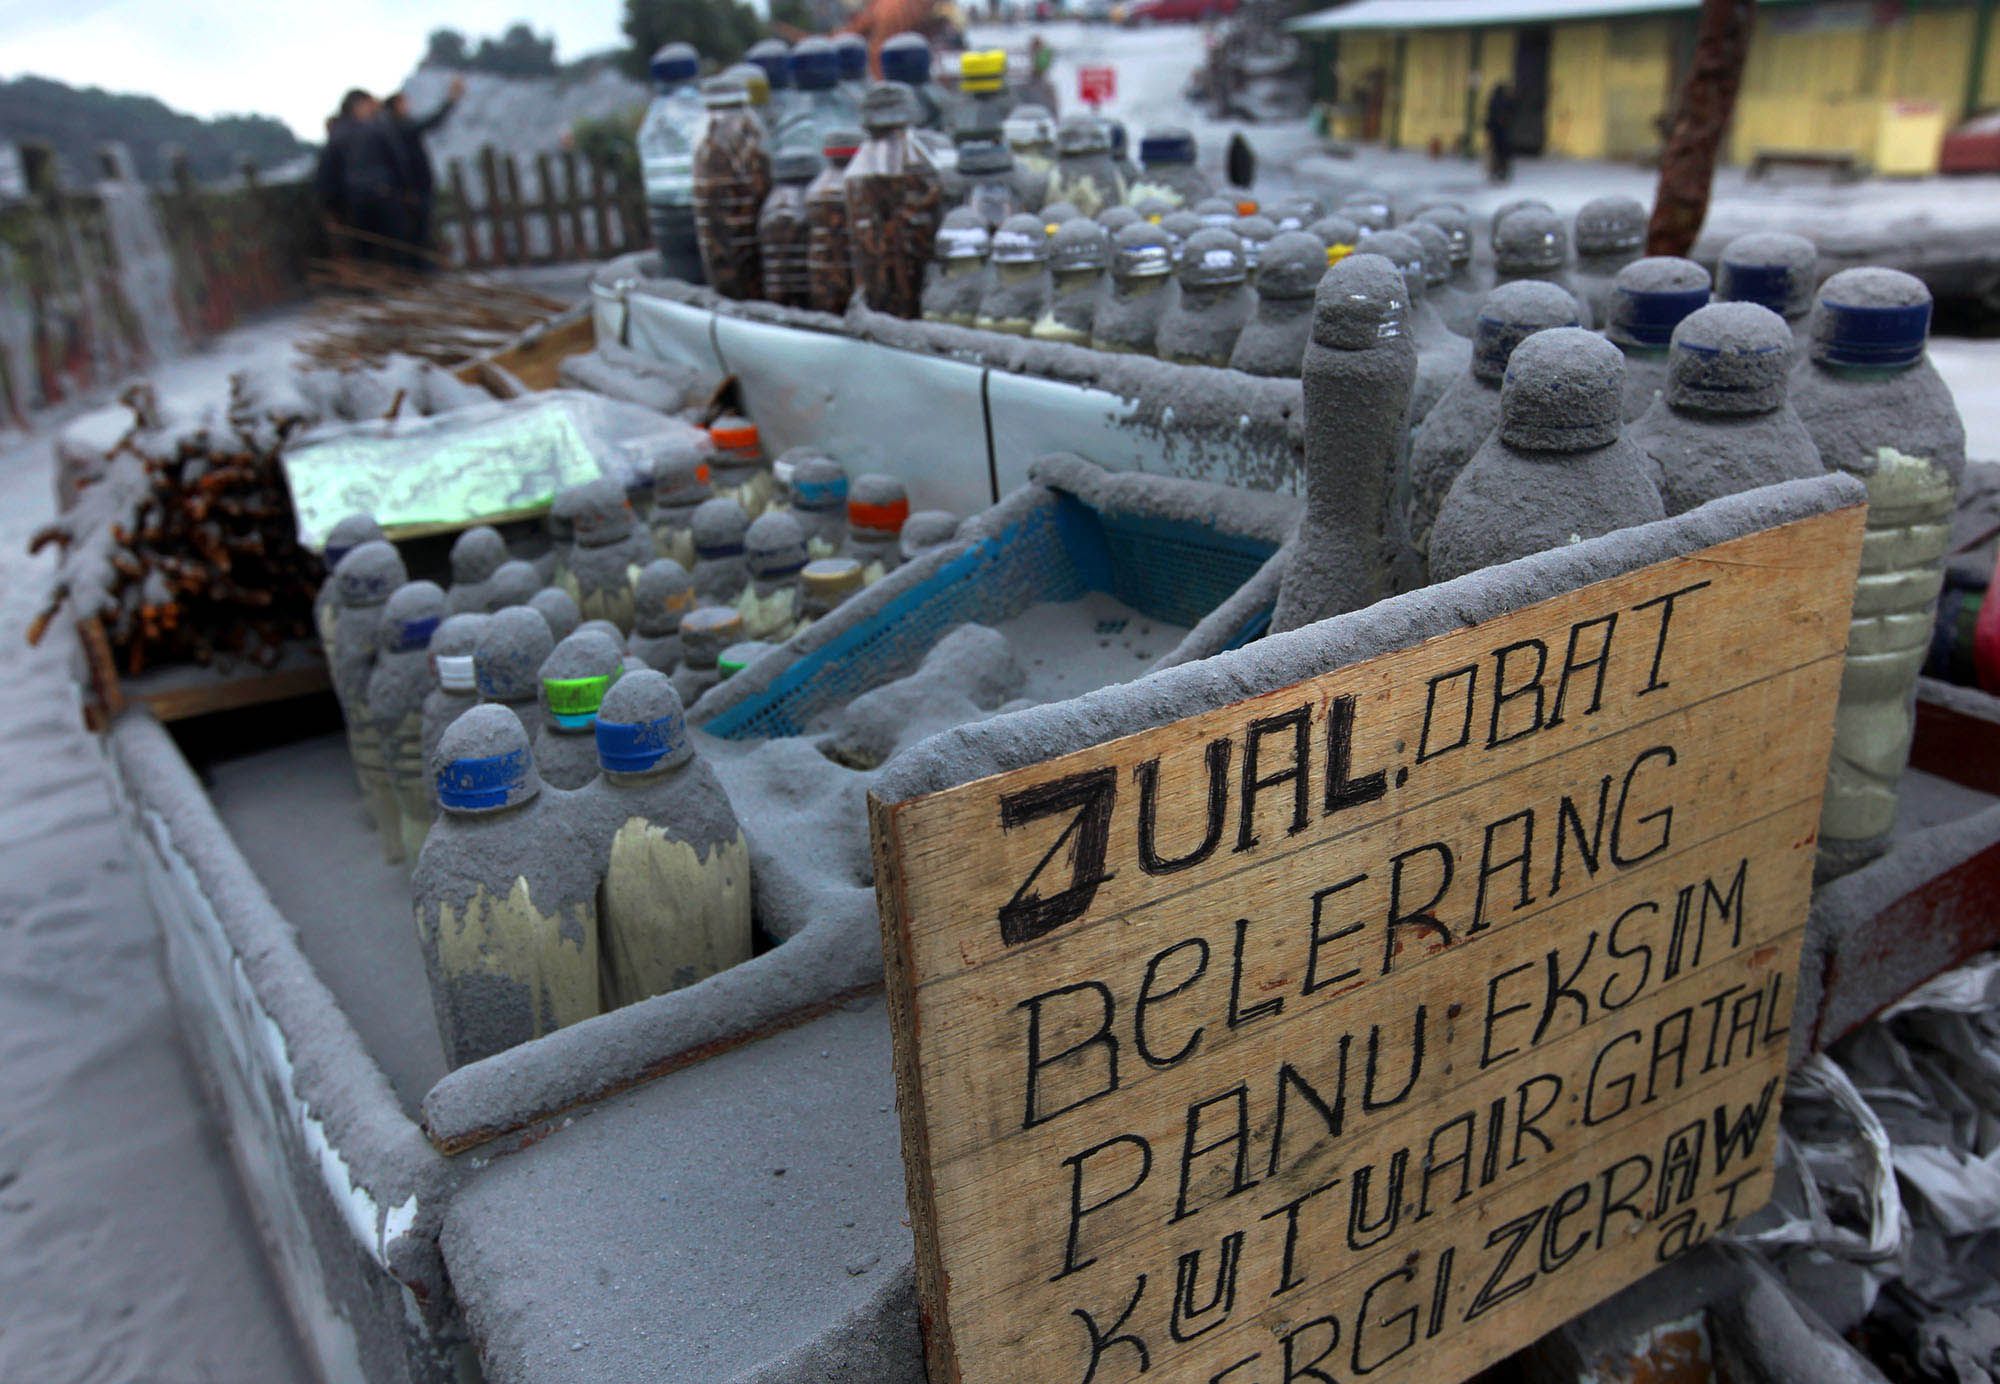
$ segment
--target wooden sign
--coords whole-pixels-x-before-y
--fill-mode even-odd
[[[1793,994],[1862,523],[1853,507],[1749,535],[1282,689],[1019,770],[871,809],[908,1179],[931,1379],[972,1384],[1264,1384],[1461,1379],[1756,1210],[1769,1195]]]

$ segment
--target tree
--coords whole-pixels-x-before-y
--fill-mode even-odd
[[[663,44],[678,41],[688,42],[705,58],[717,64],[734,63],[763,33],[765,28],[751,7],[733,0],[625,0],[622,28],[631,45],[620,61],[627,74],[644,81],[650,56]]]
[[[1702,0],[1694,56],[1677,100],[1673,122],[1662,153],[1655,203],[1648,231],[1647,254],[1685,256],[1698,237],[1706,213],[1721,141],[1732,114],[1741,83],[1755,17],[1756,0]]]
[[[530,77],[554,75],[557,70],[555,56],[556,46],[554,36],[540,37],[525,23],[514,23],[497,39],[483,39],[469,61],[473,69],[505,76]]]
[[[462,32],[448,28],[441,28],[429,34],[428,45],[422,64],[462,70],[469,66],[471,57],[467,38]]]

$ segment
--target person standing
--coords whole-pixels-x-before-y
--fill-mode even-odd
[[[454,75],[450,80],[445,100],[430,114],[420,119],[411,116],[407,91],[399,91],[389,99],[387,117],[399,157],[402,176],[403,212],[409,247],[402,257],[408,268],[423,270],[432,266],[432,232],[435,197],[434,173],[424,140],[426,135],[449,117],[467,88],[464,76]]]
[[[340,222],[348,228],[347,240],[356,259],[395,263],[410,238],[402,196],[402,155],[380,102],[368,92],[355,88],[342,100],[341,113],[322,158],[318,175],[323,205],[335,210]]]
[[[1513,151],[1513,129],[1516,107],[1515,97],[1510,83],[1500,82],[1494,86],[1488,98],[1485,114],[1485,127],[1488,140],[1490,180],[1497,183],[1511,182]]]

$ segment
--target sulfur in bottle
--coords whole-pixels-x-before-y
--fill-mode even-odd
[[[1582,294],[1597,323],[1610,322],[1615,283],[1621,271],[1644,255],[1648,221],[1647,209],[1633,197],[1616,195],[1593,198],[1576,213],[1572,229],[1577,262],[1573,275],[1573,286]]]
[[[900,540],[902,530],[911,512],[906,486],[899,478],[883,473],[866,473],[853,481],[847,503],[848,536],[845,553],[863,563],[864,584],[871,585],[901,564]]]
[[[908,563],[925,554],[950,542],[955,538],[959,522],[958,516],[948,511],[928,510],[912,513],[903,527],[899,546],[903,563]]]
[[[1512,353],[1502,387],[1500,424],[1455,480],[1440,509],[1430,544],[1431,579],[1442,581],[1532,554],[1663,518],[1665,513],[1649,460],[1623,435],[1622,418],[1624,358],[1606,338],[1580,328],[1557,328],[1529,336]]]
[[[1278,233],[1276,225],[1270,218],[1257,214],[1239,216],[1232,226],[1242,241],[1248,282],[1255,288],[1258,281],[1264,247]]]
[[[446,729],[431,766],[441,813],[429,832],[412,881],[416,929],[447,1064],[454,1069],[600,1013],[598,881],[591,850],[560,801],[543,793],[522,724],[501,708],[477,705]]]
[[[1324,244],[1308,230],[1281,233],[1268,244],[1258,282],[1256,311],[1235,342],[1229,364],[1232,368],[1256,375],[1285,378],[1299,378],[1306,346],[1311,337],[1317,285],[1328,269]]]
[[[1425,299],[1426,277],[1421,242],[1401,231],[1368,232],[1357,246],[1357,253],[1374,253],[1390,259],[1405,276],[1407,283],[1405,326],[1418,354],[1418,373],[1410,401],[1409,424],[1418,427],[1452,382],[1464,374],[1471,357],[1471,342],[1452,333]]]
[[[1389,230],[1394,227],[1396,221],[1392,204],[1387,194],[1377,189],[1364,189],[1351,194],[1344,198],[1337,209],[1343,215],[1354,221],[1364,234]]]
[[[1414,434],[1411,445],[1406,524],[1412,556],[1398,563],[1398,589],[1411,589],[1424,583],[1432,528],[1443,499],[1467,463],[1499,424],[1501,391],[1507,363],[1518,344],[1536,332],[1559,327],[1580,327],[1576,301],[1564,288],[1537,280],[1522,280],[1491,291],[1475,325],[1469,369],[1448,387]]]
[[[771,501],[775,486],[771,463],[764,450],[760,431],[753,422],[736,415],[723,415],[708,429],[712,448],[708,460],[710,483],[714,496],[736,500],[751,519],[761,514]]]
[[[1432,207],[1416,217],[1417,224],[1433,225],[1445,234],[1449,243],[1450,275],[1442,287],[1428,294],[1449,329],[1461,336],[1472,337],[1481,306],[1490,287],[1485,276],[1473,264],[1473,241],[1470,219],[1463,210],[1455,207]]]
[[[415,581],[402,586],[386,601],[378,629],[377,656],[367,684],[363,713],[370,725],[375,752],[362,772],[364,793],[381,840],[385,859],[392,863],[417,857],[430,821],[431,786],[422,753],[422,707],[430,682],[430,644],[445,615],[445,591],[430,581]]]
[[[485,614],[510,606],[527,604],[541,588],[541,579],[533,563],[522,559],[511,559],[496,569],[489,583]]]
[[[1817,254],[1813,242],[1799,235],[1777,232],[1759,232],[1737,237],[1724,246],[1717,265],[1716,296],[1721,301],[1750,301],[1781,315],[1793,332],[1797,346],[1796,357],[1804,358],[1817,278]]]
[[[336,586],[337,614],[329,663],[333,688],[345,722],[351,758],[366,793],[367,785],[362,766],[378,760],[376,741],[365,715],[365,697],[378,646],[378,631],[387,599],[409,579],[395,547],[383,539],[357,544],[341,561],[331,577]]]
[[[330,658],[334,640],[334,627],[337,621],[337,585],[332,579],[332,574],[349,551],[363,543],[382,540],[383,534],[379,524],[369,515],[356,513],[345,517],[334,526],[323,548],[322,559],[326,574],[315,597],[314,612],[315,628],[323,648]]]
[[[1056,128],[1057,159],[1050,183],[1049,198],[1071,202],[1082,216],[1091,217],[1104,208],[1125,202],[1126,188],[1112,154],[1110,131],[1105,122],[1093,115],[1081,113],[1065,117]]]
[[[1926,355],[1932,297],[1921,281],[1900,271],[1868,267],[1835,273],[1820,289],[1812,317],[1808,356],[1791,378],[1790,397],[1827,470],[1843,469],[1868,487],[1868,514],[1820,830],[1818,875],[1831,878],[1867,862],[1885,850],[1895,821],[1897,785],[1912,743],[1914,686],[1930,640],[1957,490],[1965,465],[1965,430],[1950,392]]]
[[[828,134],[821,150],[825,166],[807,187],[805,196],[808,224],[807,252],[810,284],[809,306],[817,312],[844,314],[852,295],[852,270],[844,174],[863,138],[859,129],[842,129]]]
[[[556,645],[537,671],[541,716],[533,746],[534,760],[544,783],[566,791],[579,788],[597,772],[591,733],[599,705],[624,668],[622,644],[603,631],[584,626]]]
[[[530,741],[540,726],[538,671],[556,644],[544,619],[531,608],[516,607],[491,615],[479,633],[474,652],[475,682],[482,701],[505,707],[515,715]]]
[[[797,629],[802,630],[815,621],[824,617],[850,596],[864,588],[862,563],[851,556],[811,560],[801,572],[801,618]]]
[[[923,295],[923,315],[926,320],[970,327],[976,325],[979,305],[987,287],[990,235],[978,212],[962,206],[947,213],[938,233]]]
[[[823,167],[816,147],[783,149],[772,159],[772,186],[761,207],[757,222],[763,298],[781,306],[801,308],[810,306],[809,224],[805,199],[806,189]]]
[[[1109,290],[1094,316],[1090,346],[1101,351],[1152,354],[1159,324],[1168,302],[1173,278],[1173,261],[1167,238],[1161,228],[1141,222],[1116,232],[1113,238]]]
[[[693,750],[680,697],[667,677],[643,671],[625,679],[607,695],[595,731],[601,773],[577,795],[572,808],[591,844],[593,865],[604,882],[600,896],[605,991],[611,1005],[628,1004],[688,985],[748,960],[752,950],[752,894],[748,845],[728,798],[712,769]]]
[[[681,627],[683,657],[672,676],[673,684],[685,705],[693,706],[702,694],[722,680],[718,662],[722,651],[743,639],[743,619],[740,611],[733,606],[700,606],[684,617]]]
[[[1049,181],[1056,166],[1055,119],[1046,108],[1034,103],[1023,103],[1014,107],[1005,118],[1002,126],[1003,138],[1013,156],[1024,206],[1036,211],[1055,196],[1049,191]]]
[[[482,614],[447,615],[433,634],[428,651],[431,678],[420,710],[420,752],[425,771],[421,781],[427,802],[422,819],[426,824],[436,813],[433,785],[427,772],[443,732],[450,723],[479,702],[475,672],[475,649],[489,617]]]
[[[680,622],[693,607],[694,591],[691,577],[679,562],[666,557],[651,562],[641,571],[635,586],[635,608],[634,629],[625,650],[647,666],[670,674],[681,658]]]
[[[465,529],[453,542],[449,558],[451,581],[448,595],[449,613],[486,611],[489,607],[490,583],[495,573],[509,556],[504,540],[497,530],[486,524]]]
[[[1180,363],[1226,367],[1238,336],[1254,311],[1255,295],[1249,287],[1240,238],[1226,227],[1209,227],[1193,235],[1186,244],[1177,274],[1180,295],[1163,313],[1156,336],[1156,350],[1161,359]]]
[[[1662,396],[1628,429],[1629,438],[1653,464],[1667,514],[1680,514],[1719,497],[1787,480],[1825,474],[1816,447],[1787,398],[1793,339],[1789,327],[1779,315],[1752,303],[1718,303],[1702,307],[1682,320],[1673,333],[1668,381]]]
[[[710,461],[715,445],[705,433],[696,433],[656,452],[652,462],[654,485],[649,524],[657,551],[688,568],[693,564],[692,517],[697,507],[712,496]]]
[[[1079,216],[1064,224],[1049,243],[1049,263],[1051,286],[1049,306],[1029,334],[1037,339],[1083,345],[1089,342],[1097,312],[1107,293],[1106,273],[1110,256],[1110,237],[1096,221]]]
[[[799,576],[808,561],[804,528],[792,512],[769,512],[752,523],[745,536],[746,559],[750,580],[734,602],[744,618],[744,630],[747,638],[780,642],[789,637],[800,615]]]
[[[1629,423],[1645,413],[1665,388],[1669,369],[1669,351],[1674,330],[1684,318],[1710,301],[1710,280],[1706,271],[1690,260],[1664,256],[1638,259],[1618,272],[1605,334],[1626,356],[1624,416]]]
[[[708,284],[724,298],[754,299],[762,289],[762,270],[757,233],[757,217],[771,185],[770,159],[763,124],[752,111],[749,91],[741,81],[725,76],[703,82],[704,119],[695,149],[693,190],[698,248]]]
[[[1404,324],[1409,304],[1404,276],[1389,259],[1359,252],[1332,266],[1318,283],[1311,337],[1303,360],[1306,504],[1282,579],[1271,628],[1286,631],[1371,604],[1389,593],[1388,553],[1383,528],[1391,479],[1407,447],[1407,401],[1416,376],[1417,353]]]
[[[742,506],[732,499],[719,496],[697,506],[692,525],[695,561],[690,571],[698,601],[719,604],[732,603],[749,578],[744,556],[744,540],[750,521]]]
[[[1015,182],[1013,157],[1004,144],[994,141],[964,143],[958,148],[957,170],[964,183],[962,209],[971,211],[989,234],[1011,216],[1030,209],[1024,205]]]
[[[991,270],[975,323],[980,329],[1026,337],[1047,310],[1052,292],[1048,267],[1049,241],[1038,215],[1022,214],[1010,218],[992,235],[989,259]]]
[[[1529,204],[1510,212],[1498,222],[1494,235],[1495,285],[1525,279],[1538,279],[1558,284],[1578,298],[1580,318],[1586,328],[1594,328],[1598,322],[1568,269],[1569,249],[1567,232],[1561,219],[1553,212]]]
[[[870,91],[863,103],[861,119],[867,137],[844,173],[854,290],[871,310],[902,318],[916,318],[921,312],[922,271],[943,216],[943,186],[937,170],[910,132],[911,100],[902,87],[886,83]]]
[[[794,468],[792,513],[806,533],[809,558],[837,556],[844,550],[848,537],[846,515],[850,484],[845,469],[831,458],[819,453],[806,453]]]
[[[540,614],[548,625],[552,638],[559,641],[575,629],[581,622],[581,614],[574,599],[567,591],[557,587],[547,587],[535,593],[526,605]]]
[[[605,619],[627,632],[632,624],[632,585],[638,571],[656,555],[649,531],[638,524],[620,486],[608,479],[597,479],[579,488],[583,496],[575,511],[575,539],[567,588],[572,594],[584,619]]]

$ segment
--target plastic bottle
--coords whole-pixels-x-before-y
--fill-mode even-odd
[[[665,275],[693,283],[703,283],[701,260],[695,229],[694,202],[694,149],[702,125],[703,107],[698,81],[699,57],[691,44],[669,43],[655,52],[649,65],[655,93],[638,132],[637,140],[649,222],[655,247],[660,253]]]
[[[1435,226],[1446,235],[1449,245],[1450,273],[1445,283],[1428,294],[1448,328],[1456,334],[1470,338],[1474,333],[1480,307],[1490,289],[1485,276],[1476,270],[1473,263],[1473,244],[1470,220],[1465,211],[1452,207],[1433,207],[1418,215],[1417,223]]]
[[[1254,287],[1257,285],[1264,246],[1278,234],[1276,224],[1270,218],[1257,214],[1238,217],[1232,227],[1242,241],[1248,282]]]
[[[770,502],[775,486],[771,464],[763,449],[760,432],[754,423],[740,416],[731,414],[717,418],[708,431],[713,448],[709,458],[710,485],[715,496],[735,500],[751,519],[761,514]]]
[[[849,486],[846,470],[837,462],[822,454],[809,452],[800,458],[794,468],[792,512],[803,528],[807,538],[809,559],[837,556],[844,550],[848,536],[846,514]]]
[[[1548,202],[1531,198],[1517,198],[1504,202],[1495,208],[1489,217],[1488,238],[1489,246],[1497,246],[1499,239],[1499,230],[1504,221],[1518,210],[1530,209],[1553,215],[1555,210]]]
[[[774,128],[771,86],[766,71],[755,63],[739,62],[724,70],[717,79],[735,83],[743,88],[751,116],[768,150],[772,140]]]
[[[1093,218],[1108,236],[1115,236],[1119,230],[1144,220],[1137,210],[1127,205],[1120,205],[1103,209]]]
[[[594,730],[600,772],[572,804],[603,882],[601,927],[606,998],[612,1006],[630,1004],[692,983],[749,960],[752,948],[752,889],[748,846],[726,794],[714,772],[693,750],[681,700],[668,677],[643,671],[625,678],[608,693]]]
[[[1011,216],[1026,209],[1021,202],[1015,182],[1013,157],[1003,144],[992,142],[969,142],[958,146],[957,168],[965,184],[963,207],[973,212],[989,233]]]
[[[989,263],[991,271],[987,288],[978,310],[976,325],[981,329],[1026,337],[1047,310],[1052,292],[1048,268],[1049,240],[1038,215],[1024,213],[1009,218],[992,236]]]
[[[1643,256],[1649,215],[1643,204],[1628,196],[1604,196],[1587,201],[1574,217],[1574,241],[1577,259],[1573,280],[1598,323],[1609,322],[1615,286],[1620,271]]]
[[[548,547],[534,560],[545,585],[558,584],[566,568],[568,553],[573,541],[573,533],[569,516],[563,509],[565,491],[559,490],[543,515],[544,534]]]
[[[1099,116],[1109,135],[1112,162],[1118,173],[1128,202],[1133,188],[1138,182],[1142,172],[1133,160],[1128,129],[1122,121],[1112,117]]]
[[[1003,136],[1023,177],[1022,188],[1024,203],[1035,210],[1052,198],[1047,183],[1056,166],[1055,119],[1046,108],[1034,103],[1023,103],[1014,107],[1002,123]]]
[[[582,787],[596,772],[596,759],[591,731],[604,695],[622,674],[623,643],[596,629],[583,626],[556,645],[538,669],[540,718],[533,746],[534,760],[545,783],[567,791]]]
[[[1307,230],[1280,233],[1267,244],[1257,287],[1257,308],[1235,343],[1229,363],[1232,368],[1256,375],[1285,378],[1299,378],[1306,346],[1311,337],[1317,286],[1328,270],[1324,242]]]
[[[1091,114],[1075,114],[1062,119],[1056,133],[1057,160],[1050,185],[1050,197],[1073,203],[1081,215],[1088,217],[1109,206],[1121,204],[1125,199],[1126,188],[1112,155],[1110,131],[1104,122]]]
[[[650,532],[638,524],[619,484],[603,477],[579,487],[582,497],[575,513],[575,543],[565,587],[576,600],[584,620],[605,619],[627,632],[632,624],[632,584],[638,571],[656,555]]]
[[[526,733],[516,719],[500,708],[478,705],[445,730],[431,767],[440,807],[412,879],[415,922],[447,1066],[456,1068],[600,1013],[597,894],[598,878],[590,850],[558,798],[543,794]]]
[[[976,324],[979,306],[987,287],[990,235],[979,213],[968,207],[958,207],[947,213],[938,233],[924,291],[923,315],[926,320],[970,327]]]
[[[1415,432],[1411,443],[1406,528],[1414,557],[1397,563],[1398,589],[1413,589],[1426,581],[1431,531],[1445,495],[1476,451],[1499,425],[1502,385],[1508,360],[1519,343],[1537,331],[1581,325],[1576,301],[1564,288],[1537,280],[1526,280],[1498,287],[1489,294],[1476,324],[1468,370],[1450,385]]]
[[[344,719],[351,761],[365,793],[368,789],[365,767],[379,762],[379,741],[365,715],[365,697],[378,646],[377,635],[386,599],[407,582],[406,570],[394,546],[382,539],[357,544],[340,562],[331,578],[336,585],[337,617],[329,662],[333,688]]]
[[[844,174],[861,141],[860,130],[843,129],[830,134],[822,151],[824,166],[805,191],[808,220],[808,264],[811,288],[808,305],[816,311],[838,314],[845,312],[852,294],[852,271]]]
[[[1069,221],[1082,217],[1083,213],[1072,203],[1066,200],[1046,202],[1036,216],[1042,224],[1045,236],[1051,240],[1059,229]]]
[[[830,613],[848,597],[861,590],[864,585],[862,563],[848,556],[814,560],[808,563],[801,573],[801,629]]]
[[[481,614],[446,615],[433,635],[428,649],[429,683],[420,711],[420,754],[426,770],[422,780],[427,806],[421,819],[427,824],[436,813],[434,789],[427,772],[442,734],[452,721],[479,702],[475,673],[475,649],[489,617]]]
[[[762,70],[768,85],[768,101],[757,103],[764,107],[763,118],[766,130],[779,136],[793,118],[800,105],[794,82],[792,49],[782,38],[768,37],[752,44],[744,55],[744,61]]]
[[[1106,273],[1110,256],[1110,238],[1095,221],[1080,216],[1064,224],[1050,242],[1049,261],[1051,288],[1048,309],[1029,332],[1036,339],[1083,345],[1089,343],[1097,311],[1107,292]]]
[[[422,704],[429,685],[429,643],[445,615],[445,591],[432,581],[417,581],[404,584],[386,602],[377,628],[376,655],[359,711],[369,728],[368,742],[374,748],[365,761],[358,761],[364,796],[388,862],[397,863],[419,851],[430,820],[430,787],[422,758]]]
[[[1449,290],[1452,275],[1451,244],[1448,234],[1432,222],[1417,219],[1404,222],[1399,231],[1418,243],[1422,256],[1425,311],[1449,332],[1451,326],[1445,321],[1439,298]],[[1465,333],[1452,333],[1456,335],[1470,337]]]
[[[791,67],[794,90],[775,144],[778,152],[795,151],[818,156],[831,132],[853,127],[858,119],[858,106],[839,86],[839,55],[827,38],[813,36],[801,40],[791,52]]]
[[[694,433],[656,451],[651,463],[654,480],[653,499],[649,520],[657,552],[691,569],[693,563],[692,516],[699,504],[712,497],[710,460],[716,447],[707,433]]]
[[[1280,232],[1306,229],[1326,214],[1326,208],[1318,199],[1306,194],[1293,194],[1274,204],[1266,214]]]
[[[844,173],[854,289],[874,311],[905,318],[916,318],[921,310],[922,272],[943,217],[943,191],[938,172],[910,135],[908,125],[911,108],[906,91],[886,83],[871,90],[863,105],[863,124],[867,137]]]
[[[699,602],[726,605],[732,603],[749,578],[743,544],[751,519],[735,499],[720,495],[701,504],[695,511],[692,528],[696,562],[689,570]]]
[[[799,575],[808,561],[805,530],[793,512],[775,510],[757,518],[745,533],[745,557],[750,580],[734,603],[744,618],[744,633],[751,639],[781,642],[791,635],[800,613]]]
[[[1289,630],[1371,604],[1389,593],[1390,578],[1383,530],[1390,480],[1407,446],[1407,401],[1416,373],[1416,350],[1403,324],[1408,308],[1405,279],[1395,265],[1379,256],[1357,252],[1335,263],[1318,282],[1311,338],[1303,362],[1306,504],[1281,582],[1272,630]]]
[[[532,597],[527,605],[542,616],[550,631],[552,638],[559,641],[575,629],[581,622],[581,613],[574,598],[560,587],[546,587]]]
[[[766,653],[776,646],[768,641],[751,639],[744,639],[728,646],[717,656],[716,665],[720,680],[727,681],[752,665]]]
[[[495,572],[509,557],[504,539],[493,527],[478,524],[461,532],[453,542],[449,558],[451,581],[448,599],[450,613],[478,612],[487,610],[489,604],[490,582]]]
[[[490,613],[509,606],[527,604],[541,588],[541,578],[533,563],[522,559],[510,559],[497,567],[488,583],[488,596],[485,610]]]
[[[1761,232],[1738,237],[1724,246],[1717,268],[1716,295],[1720,301],[1750,301],[1781,315],[1792,329],[1798,347],[1794,358],[1802,359],[1806,350],[1816,282],[1816,249],[1812,242],[1800,236],[1778,232]]]
[[[1825,474],[1815,444],[1787,398],[1793,340],[1789,327],[1779,315],[1752,303],[1719,303],[1705,306],[1681,320],[1673,332],[1669,376],[1663,395],[1627,430],[1631,441],[1652,461],[1667,514],[1677,515],[1719,497],[1786,480]]]
[[[950,106],[947,118],[953,142],[961,146],[971,143],[1005,143],[1005,121],[1013,105],[1005,87],[1006,55],[1003,49],[966,51],[960,57],[959,99]]]
[[[840,89],[850,105],[857,110],[869,83],[869,47],[866,40],[853,32],[835,34],[832,39],[839,67]]]
[[[670,674],[683,655],[679,631],[684,616],[693,608],[695,596],[691,577],[679,561],[662,557],[646,565],[635,583],[634,629],[625,650],[651,668]]]
[[[1493,242],[1496,284],[1531,278],[1559,284],[1578,298],[1580,316],[1586,328],[1596,327],[1597,320],[1568,269],[1568,236],[1560,217],[1538,206],[1524,206],[1513,211],[1499,222]]]
[[[1410,402],[1409,423],[1418,427],[1452,382],[1464,374],[1471,357],[1471,341],[1451,333],[1435,310],[1424,300],[1427,281],[1421,243],[1405,232],[1393,230],[1363,234],[1355,253],[1374,253],[1390,259],[1407,278],[1405,326],[1418,353],[1418,371]]]
[[[805,199],[806,188],[823,167],[819,153],[803,149],[783,149],[772,160],[773,185],[759,213],[757,227],[764,299],[783,306],[803,308],[811,305],[811,272],[809,260],[809,227]]]
[[[1868,515],[1820,832],[1819,877],[1833,877],[1865,863],[1885,850],[1895,821],[1897,785],[1912,742],[1914,685],[1930,641],[1952,515],[1965,463],[1965,432],[1951,394],[1925,354],[1932,300],[1922,281],[1900,271],[1868,267],[1835,273],[1820,289],[1811,320],[1808,357],[1791,378],[1790,397],[1827,470],[1846,470],[1869,487]]]
[[[721,680],[718,662],[721,652],[744,637],[742,614],[732,605],[698,606],[683,619],[681,629],[684,656],[672,676],[674,686],[685,705],[694,706],[703,693]]]
[[[1158,224],[1168,246],[1173,265],[1178,268],[1188,239],[1206,227],[1200,216],[1189,209],[1182,209],[1166,215]]]
[[[862,563],[864,585],[871,585],[901,564],[900,533],[911,512],[906,488],[900,478],[882,473],[865,473],[853,481],[847,504],[848,541],[845,553]]]
[[[932,51],[929,43],[921,34],[905,31],[884,40],[877,57],[884,82],[898,83],[906,88],[916,104],[910,124],[914,128],[940,130],[944,129],[945,103],[944,93],[932,80]]]
[[[330,659],[334,640],[334,630],[338,617],[337,586],[331,575],[342,559],[355,547],[365,542],[382,540],[383,535],[380,525],[369,515],[356,513],[343,518],[332,529],[322,551],[322,561],[326,574],[315,597],[314,610],[315,627],[323,649]]]
[[[907,563],[954,540],[959,524],[959,518],[951,512],[939,510],[913,512],[903,527],[900,544],[903,563]]]
[[[1626,266],[1617,277],[1605,334],[1626,356],[1624,416],[1629,423],[1647,412],[1666,385],[1672,333],[1681,320],[1710,301],[1710,281],[1707,272],[1691,261],[1674,257],[1645,257]]]
[[[1218,229],[1232,229],[1238,217],[1242,215],[1235,201],[1225,196],[1211,196],[1195,204],[1192,209],[1201,220],[1204,227]]]
[[[1094,317],[1091,344],[1097,350],[1143,354],[1153,354],[1159,322],[1168,304],[1173,277],[1173,262],[1166,235],[1159,228],[1142,222],[1117,232],[1113,239],[1109,291]]]
[[[1463,470],[1445,497],[1431,537],[1431,579],[1442,581],[1503,562],[1665,517],[1650,463],[1624,436],[1621,417],[1625,359],[1607,339],[1582,328],[1557,328],[1530,336],[1513,351],[1502,388],[1500,424]],[[1505,232],[1524,211],[1502,225]]]
[[[1307,228],[1326,244],[1329,264],[1337,262],[1352,252],[1363,234],[1359,226],[1347,217],[1339,214],[1331,214],[1315,221]]]
[[[704,120],[695,150],[694,199],[699,251],[708,284],[725,297],[753,300],[761,290],[762,278],[756,219],[771,185],[771,166],[763,129],[751,110],[749,96],[742,82],[714,77],[703,83]]]
[[[1230,228],[1209,227],[1188,238],[1177,274],[1179,296],[1163,313],[1155,339],[1159,358],[1179,363],[1226,367],[1237,338],[1255,310],[1255,295],[1248,285],[1241,240]]]
[[[482,701],[504,706],[515,715],[531,742],[540,725],[538,669],[556,645],[546,621],[531,608],[516,607],[491,615],[480,631],[474,654],[476,686]]]
[[[1386,231],[1395,226],[1395,217],[1392,204],[1387,194],[1377,189],[1364,189],[1346,196],[1335,210],[1354,221],[1364,233]]]
[[[1197,166],[1196,140],[1187,129],[1177,126],[1158,126],[1149,129],[1140,141],[1139,157],[1141,166],[1139,180],[1128,192],[1133,203],[1146,199],[1159,199],[1175,209],[1189,208],[1214,194],[1214,187]]]

